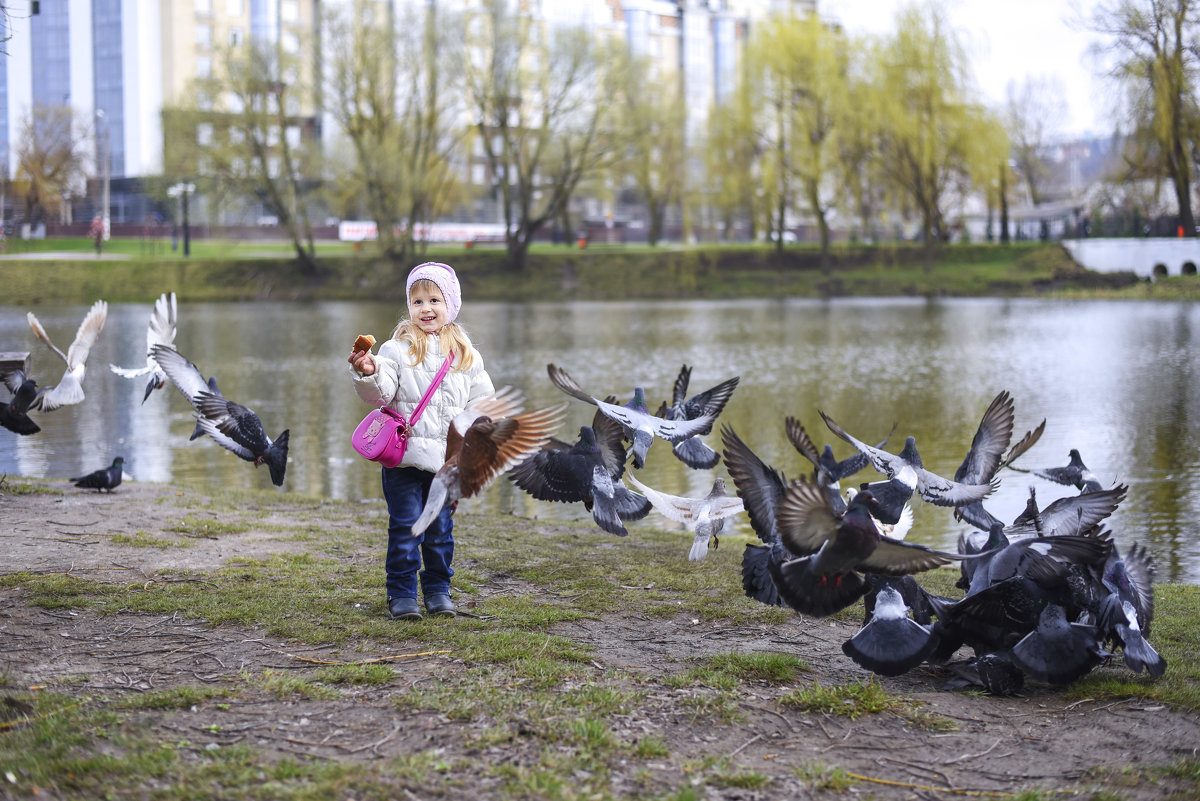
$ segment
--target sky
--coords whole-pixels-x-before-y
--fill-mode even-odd
[[[1058,77],[1068,109],[1063,115],[1062,130],[1063,135],[1095,134],[1104,135],[1112,132],[1111,86],[1102,74],[1094,74],[1094,60],[1087,53],[1088,45],[1099,37],[1070,24],[1087,18],[1081,11],[1095,4],[1071,0],[942,0],[952,25],[965,44],[975,79],[986,103],[997,110],[1003,109],[1010,80],[1020,87],[1028,76]],[[838,21],[851,33],[887,34],[894,30],[895,12],[906,4],[907,0],[818,0],[818,11],[824,17]]]

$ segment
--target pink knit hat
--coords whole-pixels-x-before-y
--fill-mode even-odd
[[[448,265],[436,262],[426,262],[412,269],[408,276],[406,286],[406,297],[410,295],[412,286],[415,281],[422,279],[430,280],[438,286],[444,298],[448,313],[447,322],[453,322],[456,318],[461,306],[461,288],[455,271]]]

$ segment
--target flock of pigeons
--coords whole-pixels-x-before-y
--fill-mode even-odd
[[[129,368],[110,365],[112,372],[129,379],[147,378],[143,401],[171,380],[193,407],[197,422],[191,440],[206,435],[255,467],[266,463],[275,486],[282,485],[286,468],[289,432],[285,430],[273,440],[267,434],[258,415],[253,410],[221,395],[214,377],[205,379],[199,369],[176,350],[174,344],[177,328],[177,301],[174,293],[164,293],[155,302],[147,329],[147,352],[145,365]],[[0,380],[11,393],[10,400],[0,403],[0,425],[20,435],[34,435],[41,428],[30,416],[30,412],[47,412],[84,401],[83,382],[88,354],[103,329],[107,316],[107,304],[102,299],[93,305],[78,328],[74,339],[65,354],[54,344],[32,311],[27,314],[27,320],[34,334],[67,364],[62,378],[55,386],[42,386],[18,367],[0,370]],[[78,487],[110,491],[122,482],[124,458],[118,455],[110,466],[71,480]]]
[[[842,647],[858,665],[882,675],[899,675],[927,661],[947,666],[958,686],[977,685],[996,695],[1017,692],[1027,679],[1052,684],[1070,683],[1119,651],[1129,669],[1160,677],[1167,663],[1147,640],[1153,611],[1153,561],[1140,544],[1121,552],[1103,523],[1126,497],[1125,485],[1105,488],[1073,449],[1064,467],[1023,470],[1012,463],[1039,441],[1045,420],[1010,448],[1016,411],[1008,391],[1000,392],[987,408],[959,470],[949,479],[925,469],[911,435],[898,455],[883,449],[891,435],[875,446],[855,437],[823,411],[818,411],[829,431],[853,447],[854,455],[838,462],[829,443],[819,450],[799,420],[788,417],[783,428],[789,441],[812,465],[812,476],[788,480],[780,470],[763,462],[728,424],[721,428],[722,453],[703,443],[740,381],[736,376],[689,397],[691,367],[684,365],[675,381],[671,400],[651,413],[641,386],[626,404],[589,394],[562,368],[550,363],[548,377],[559,390],[596,408],[591,425],[582,426],[573,444],[554,438],[568,404],[524,412],[521,393],[506,386],[457,415],[449,430],[446,455],[412,533],[419,536],[445,506],[480,493],[502,474],[537,500],[584,504],[601,530],[625,537],[625,523],[646,518],[653,509],[694,532],[688,559],[703,559],[730,517],[745,512],[761,543],[746,544],[741,566],[743,591],[756,600],[820,618],[864,600],[865,623]],[[178,308],[173,292],[157,299],[148,325],[146,365],[110,368],[128,379],[148,376],[143,401],[170,380],[191,404],[197,421],[192,440],[204,435],[256,466],[267,464],[274,485],[282,485],[286,469],[288,430],[271,440],[254,411],[223,396],[215,383],[174,348]],[[84,319],[66,355],[54,345],[31,312],[30,329],[67,364],[63,378],[54,387],[40,387],[19,368],[0,372],[13,397],[0,406],[0,425],[24,436],[41,430],[29,415],[80,402],[87,355],[104,325],[107,307],[99,300]],[[737,497],[728,495],[723,477],[701,498],[687,498],[656,491],[629,473],[632,491],[623,482],[627,461],[640,470],[655,439],[670,441],[674,455],[691,468],[711,469],[723,459]],[[1002,469],[1019,470],[1080,491],[1039,509],[1033,487],[1025,510],[1008,525],[984,508]],[[956,553],[907,542],[914,498],[949,509],[972,529],[960,535]],[[913,575],[954,563],[960,568],[961,599],[926,592]],[[80,487],[112,490],[121,480],[123,459],[118,456],[110,467],[72,480]],[[842,491],[841,483],[870,465],[883,477]],[[969,661],[950,661],[963,645],[975,652]]]
[[[702,443],[738,384],[736,377],[688,399],[689,367],[685,365],[675,383],[673,399],[651,414],[640,386],[627,404],[587,393],[560,367],[550,364],[547,374],[559,390],[598,409],[573,445],[551,438],[508,470],[511,482],[541,501],[582,502],[603,530],[625,536],[624,522],[642,519],[653,509],[695,531],[688,559],[702,559],[729,517],[745,511],[761,543],[747,544],[742,559],[742,585],[748,597],[821,618],[864,600],[863,627],[843,644],[843,651],[860,666],[883,675],[897,676],[927,661],[952,672],[951,686],[977,685],[994,694],[1012,694],[1029,680],[1058,685],[1075,681],[1119,651],[1129,669],[1158,677],[1167,663],[1147,640],[1153,613],[1153,566],[1148,550],[1136,544],[1123,554],[1103,524],[1125,498],[1126,485],[1105,488],[1073,449],[1067,466],[1026,470],[1013,464],[1042,437],[1045,421],[1011,445],[1016,408],[1009,392],[1001,391],[986,410],[964,460],[951,479],[926,470],[911,435],[897,455],[854,437],[825,412],[818,411],[829,431],[855,448],[853,456],[838,462],[829,443],[820,451],[799,421],[788,417],[783,428],[790,442],[812,465],[811,477],[788,480],[781,471],[763,462],[727,424],[721,428],[721,455]],[[628,474],[635,493],[622,483],[627,458],[639,469],[656,437],[672,443],[674,454],[691,467],[712,468],[722,457],[738,497],[729,497],[721,477],[703,498],[685,498],[661,493]],[[1039,509],[1034,488],[1023,512],[1008,525],[990,513],[983,503],[998,486],[1001,469],[1024,472],[1080,491]],[[949,509],[972,529],[961,534],[956,553],[907,542],[914,499]],[[961,599],[927,592],[913,577],[925,570],[959,564]],[[882,477],[842,491],[840,483],[870,466]],[[963,645],[975,652],[967,661],[950,661]]]

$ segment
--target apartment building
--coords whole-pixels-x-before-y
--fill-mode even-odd
[[[251,41],[274,43],[285,53],[299,53],[305,41],[319,42],[322,7],[362,0],[13,0],[7,6],[7,57],[0,56],[0,160],[11,178],[17,169],[16,142],[34,105],[69,105],[90,134],[93,178],[80,193],[94,204],[99,201],[94,182],[106,171],[111,183],[110,211],[113,222],[137,221],[147,208],[140,181],[164,172],[164,108],[185,97],[193,80],[210,74],[221,51]],[[815,12],[817,0],[507,0],[550,25],[585,25],[600,34],[621,37],[635,53],[649,55],[663,80],[678,80],[687,103],[689,136],[702,130],[711,105],[729,97],[735,89],[742,49],[753,23],[772,12]],[[436,4],[446,10],[482,8],[482,0],[367,0],[390,10]],[[314,121],[305,128],[318,138],[326,128],[318,108],[302,110]]]

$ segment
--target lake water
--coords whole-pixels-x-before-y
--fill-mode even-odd
[[[460,319],[482,352],[494,383],[522,388],[531,408],[568,399],[548,382],[546,363],[560,364],[592,395],[616,394],[623,403],[640,384],[652,409],[668,396],[682,363],[693,365],[693,393],[736,374],[741,382],[722,418],[766,461],[793,478],[811,469],[784,438],[783,419],[798,417],[820,445],[830,441],[840,459],[850,448],[827,432],[816,411],[822,408],[858,438],[877,442],[896,424],[889,450],[898,451],[905,435],[914,435],[927,468],[950,477],[962,461],[985,407],[1002,388],[1016,401],[1016,438],[1046,418],[1042,440],[1017,463],[1030,467],[1065,465],[1073,447],[1106,484],[1127,483],[1129,497],[1109,522],[1119,543],[1143,542],[1154,552],[1161,580],[1200,583],[1200,543],[1195,524],[1200,507],[1200,386],[1194,355],[1200,351],[1200,308],[1189,303],[1011,300],[778,300],[513,304],[467,303]],[[181,298],[177,347],[207,375],[217,375],[223,394],[257,410],[271,435],[291,429],[290,460],[283,491],[340,499],[379,500],[378,469],[352,453],[347,435],[367,410],[351,388],[344,357],[356,334],[367,331],[386,339],[401,311],[394,304],[352,303],[192,304]],[[106,465],[119,453],[135,480],[180,483],[211,491],[249,486],[272,489],[269,476],[204,438],[190,443],[191,407],[171,385],[141,404],[144,381],[119,378],[107,366],[143,364],[149,304],[111,304],[107,324],[89,359],[85,403],[38,416],[43,432],[23,438],[0,428],[0,470],[2,474],[65,479]],[[662,441],[653,446],[639,480],[666,493],[700,494],[725,470],[689,471]],[[58,382],[63,364],[33,337],[23,309],[0,306],[0,351],[32,351],[34,376],[44,385]],[[589,519],[582,507],[537,502],[502,480],[463,508],[550,519]],[[1042,506],[1075,490],[1006,470],[1001,488],[985,505],[1006,522],[1021,512],[1032,485]],[[948,510],[918,503],[912,540],[951,550],[962,527]],[[87,307],[42,306],[34,309],[54,341],[65,351]],[[573,441],[580,425],[590,423],[595,408],[571,398],[561,438]],[[855,480],[878,478],[870,467]],[[647,522],[671,526],[655,513]],[[706,439],[720,450],[717,431]]]

